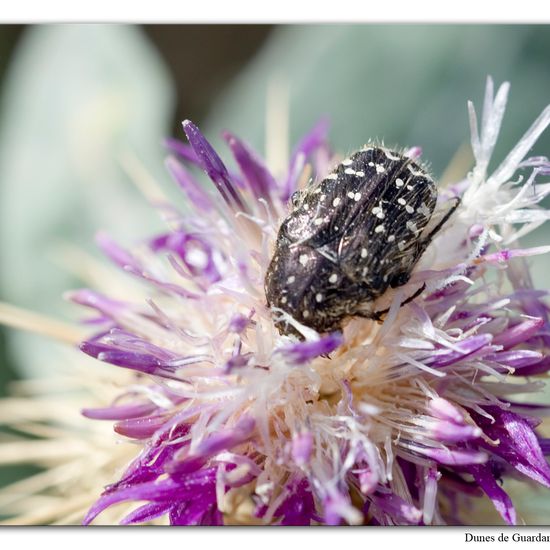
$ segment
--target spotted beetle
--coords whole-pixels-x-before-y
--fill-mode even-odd
[[[345,159],[319,183],[297,192],[292,196],[290,212],[280,225],[274,253],[265,277],[266,298],[269,306],[279,308],[301,323],[320,332],[339,330],[346,318],[356,316],[380,320],[381,312],[374,311],[373,302],[390,288],[396,288],[408,282],[413,269],[434,236],[443,226],[460,203],[458,197],[439,221],[430,224],[437,200],[437,187],[425,169],[405,155],[383,147],[369,145]],[[280,333],[297,333],[290,324],[283,320],[276,323]],[[423,289],[419,290],[405,302],[415,298]]]

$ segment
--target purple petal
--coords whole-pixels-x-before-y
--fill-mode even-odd
[[[501,488],[495,479],[490,467],[487,465],[473,465],[467,467],[467,471],[472,474],[475,480],[491,500],[494,504],[495,508],[508,525],[516,525],[516,513],[511,500],[507,493]]]
[[[464,416],[458,408],[445,399],[441,398],[435,398],[430,401],[429,405],[429,409],[431,413],[438,418],[444,420],[448,420],[458,424],[462,424],[464,420]]]
[[[245,211],[247,210],[240,194],[230,179],[227,169],[213,148],[195,125],[191,121],[187,120],[183,122],[183,128],[191,146],[195,152],[203,169],[210,178],[215,184],[220,193],[229,206],[236,210]]]
[[[218,281],[222,278],[214,257],[216,253],[218,257],[218,263],[222,262],[222,254],[215,251],[214,247],[201,235],[192,233],[186,233],[182,231],[159,236],[150,241],[150,245],[153,251],[167,250],[175,253],[183,262],[193,277],[204,277],[208,283],[214,283]]]
[[[537,351],[525,350],[515,350],[511,351],[499,352],[487,355],[483,358],[486,360],[498,362],[512,368],[519,369],[539,363],[542,357],[541,353]]]
[[[539,317],[543,319],[548,326],[548,317],[549,307],[540,299],[547,297],[549,293],[547,290],[541,290],[527,289],[519,289],[514,292],[512,296],[518,300],[524,311],[524,313],[531,317]]]
[[[73,302],[86,307],[92,308],[103,314],[110,319],[113,319],[123,311],[127,310],[129,306],[123,302],[111,299],[95,291],[87,289],[81,289],[66,293],[65,296]]]
[[[322,337],[316,341],[307,341],[301,342],[280,348],[277,351],[285,355],[291,361],[297,364],[303,364],[308,362],[313,359],[322,355],[327,355],[340,346],[343,341],[343,337],[341,333],[335,332]]]
[[[314,499],[310,487],[309,482],[305,478],[297,483],[295,482],[290,485],[290,494],[283,502],[275,512],[275,517],[282,517],[280,524],[285,525],[303,526],[310,525],[316,516]]]
[[[149,273],[140,269],[137,269],[133,266],[128,265],[124,267],[125,271],[133,275],[150,283],[158,288],[163,292],[168,294],[172,294],[185,299],[195,299],[199,298],[199,295],[184,288],[180,285],[163,281],[158,279]]]
[[[179,285],[164,282],[157,279],[149,273],[145,272],[140,263],[128,252],[119,246],[111,239],[107,235],[100,233],[97,237],[97,241],[100,247],[107,256],[116,264],[127,272],[132,274],[153,284],[161,289],[165,292],[178,295],[182,297],[194,299],[198,297],[197,294],[190,292]]]
[[[226,374],[232,373],[234,369],[242,368],[248,365],[253,355],[252,353],[247,353],[245,354],[239,354],[232,357],[226,362],[222,370],[223,373]]]
[[[437,419],[429,428],[431,435],[440,441],[445,442],[459,442],[477,438],[482,436],[482,430],[476,426],[466,422],[463,414],[453,405],[448,401],[442,398],[435,398],[429,402],[428,409]]]
[[[153,481],[161,475],[165,473],[166,464],[172,460],[174,456],[180,449],[189,443],[180,439],[189,433],[189,425],[185,424],[173,424],[171,427],[169,422],[164,422],[164,430],[169,426],[169,431],[160,431],[159,435],[155,434],[154,439],[146,444],[145,448],[142,452],[130,465],[126,470],[120,480],[106,488],[105,494],[115,492],[121,489],[149,481]]]
[[[305,135],[294,150],[290,162],[289,173],[285,183],[282,198],[283,201],[287,201],[295,190],[296,192],[297,183],[304,166],[307,158],[318,149],[326,145],[329,127],[329,123],[328,119],[322,119]]]
[[[458,466],[485,463],[488,459],[488,455],[484,452],[470,449],[458,448],[451,449],[449,448],[442,448],[422,447],[415,445],[413,449],[417,452],[434,460],[440,464],[447,465]]]
[[[365,495],[371,494],[377,487],[379,482],[379,476],[373,471],[369,468],[367,468],[358,472],[358,479],[360,484],[360,488],[361,492]]]
[[[458,494],[462,493],[466,495],[478,497],[482,496],[483,492],[479,486],[473,481],[468,481],[464,479],[456,472],[446,469],[441,472],[442,476],[439,482],[440,486],[446,489],[452,494]]]
[[[127,251],[121,247],[112,239],[106,234],[100,231],[96,236],[96,241],[101,250],[117,265],[123,269],[130,267],[140,272],[141,267],[138,261]]]
[[[195,455],[204,456],[210,456],[231,448],[248,440],[253,435],[255,428],[255,420],[251,417],[246,416],[240,419],[234,427],[228,428],[221,430],[215,434],[208,437],[199,443],[194,452]]]
[[[539,291],[531,289],[522,289],[515,292],[514,296],[519,299],[523,311],[530,317],[540,318],[544,320],[544,331],[541,336],[545,346],[550,348],[550,339],[549,308],[540,298],[548,296],[548,291]]]
[[[542,167],[543,169],[550,170],[550,163],[547,157],[541,156],[537,156],[535,157],[530,157],[522,161],[517,167],[523,168],[528,167]],[[541,173],[543,175],[549,175],[543,171]]]
[[[349,496],[339,492],[337,493],[332,493],[323,499],[323,504],[324,520],[327,525],[341,525],[346,510],[351,507]]]
[[[498,345],[502,345],[504,349],[508,349],[527,340],[537,334],[544,324],[544,320],[539,318],[530,318],[506,330],[500,334],[494,335],[493,344]]]
[[[201,519],[200,525],[205,526],[219,526],[224,525],[224,517],[222,513],[218,509],[216,505],[212,505],[208,508],[207,508]]]
[[[308,463],[310,458],[313,447],[313,437],[311,432],[302,432],[295,435],[292,440],[291,455],[295,463],[299,466],[303,466]]]
[[[214,206],[212,200],[208,194],[188,171],[176,160],[169,157],[166,161],[167,168],[188,198],[192,205],[202,212],[209,212],[213,210]]]
[[[223,429],[216,433],[205,438],[190,452],[183,458],[167,466],[167,470],[171,475],[180,477],[185,480],[189,472],[193,472],[199,469],[207,462],[209,458],[223,451],[229,450],[249,440],[255,432],[255,421],[250,417],[242,417],[234,427]]]
[[[489,334],[480,334],[482,335],[473,336],[455,344],[455,348],[459,349],[446,350],[434,356],[433,362],[428,363],[432,366],[437,367],[442,367],[447,366],[465,358],[482,349],[490,344],[493,337]]]
[[[476,422],[483,430],[488,437],[499,442],[496,446],[486,446],[491,452],[503,459],[521,473],[550,488],[550,467],[545,459],[537,437],[528,420],[518,414],[492,406],[484,409],[496,420],[493,424],[486,418],[476,414],[475,418]]]
[[[131,403],[123,405],[114,405],[109,407],[99,408],[88,408],[82,409],[81,413],[87,418],[103,420],[112,420],[131,419],[145,416],[158,408],[158,406],[151,402],[145,403]]]
[[[528,376],[540,374],[544,374],[550,370],[550,356],[548,356],[543,359],[535,363],[530,364],[522,367],[517,370],[516,375],[524,376]]]
[[[441,477],[441,475],[435,467],[429,467],[424,476],[424,487],[422,503],[423,511],[423,524],[429,524],[432,522],[437,498],[438,486],[438,482]],[[410,495],[414,498],[414,494]]]
[[[171,525],[181,526],[202,525],[206,516],[212,517],[212,510],[216,509],[215,502],[215,493],[211,489],[210,492],[200,499],[189,502],[182,502],[177,504],[171,508],[169,516]],[[210,525],[220,525],[223,523],[219,521],[213,522],[210,520]]]
[[[130,500],[142,500],[158,502],[172,502],[192,498],[197,495],[201,495],[207,487],[215,484],[215,468],[211,468],[196,475],[187,477],[184,484],[169,478],[158,481],[152,481],[122,488],[122,489],[104,494],[92,507],[86,516],[83,523],[88,524],[100,513],[108,507],[117,503]]]
[[[116,423],[114,426],[114,431],[119,434],[129,438],[141,440],[151,437],[166,423],[166,415],[156,415],[139,418],[124,420]]]
[[[230,148],[238,164],[243,175],[254,195],[257,199],[262,198],[269,199],[271,191],[276,188],[276,182],[259,157],[251,148],[232,134],[224,131],[223,136]]]
[[[164,502],[160,503],[153,502],[142,506],[138,508],[123,518],[120,522],[121,525],[127,525],[148,522],[167,513],[173,504]]]
[[[390,517],[393,523],[397,525],[418,525],[421,521],[423,516],[422,511],[395,494],[391,493],[392,494],[377,494],[371,497],[378,508]]]
[[[184,160],[193,164],[197,166],[201,167],[201,164],[195,152],[192,147],[175,138],[166,138],[164,142],[165,146],[171,151],[180,157]]]
[[[541,450],[541,452],[545,455],[550,455],[550,438],[541,438],[540,440],[539,438],[539,443]]]
[[[483,434],[482,430],[476,426],[473,426],[468,424],[458,425],[453,422],[443,421],[438,421],[429,430],[431,436],[442,442],[454,442],[467,441],[481,437]]]
[[[166,364],[166,361],[151,354],[135,352],[117,349],[109,345],[90,341],[86,341],[80,344],[80,349],[86,354],[96,358],[101,361],[125,368],[148,374],[152,374],[168,378],[179,379],[173,374],[177,369]]]
[[[536,247],[520,249],[503,249],[493,253],[485,254],[479,258],[479,261],[490,263],[506,263],[513,258],[537,255],[548,253],[550,249],[548,246],[539,246],[541,247]]]
[[[241,314],[236,314],[231,317],[229,324],[229,329],[230,331],[238,334],[242,334],[249,325],[251,321],[250,320],[250,316],[246,316]]]

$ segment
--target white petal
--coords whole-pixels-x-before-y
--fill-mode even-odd
[[[550,105],[548,105],[513,149],[488,180],[500,184],[511,178],[517,169],[519,164],[540,136],[550,123]]]

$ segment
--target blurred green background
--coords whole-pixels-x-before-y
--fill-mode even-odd
[[[346,153],[373,137],[404,146],[420,145],[436,176],[441,175],[459,148],[469,141],[466,100],[473,99],[480,113],[487,74],[498,84],[508,79],[512,84],[509,106],[494,158],[498,163],[550,101],[550,27],[543,25],[221,25],[157,25],[149,26],[70,24],[31,26],[0,26],[0,300],[42,312],[56,318],[75,319],[75,312],[60,298],[64,290],[80,286],[83,281],[62,262],[63,251],[77,247],[96,255],[92,236],[100,228],[129,243],[146,235],[160,223],[120,167],[119,156],[130,149],[175,200],[181,201],[163,170],[163,136],[183,136],[180,124],[184,118],[194,119],[228,159],[228,155],[218,136],[223,129],[230,129],[264,153],[266,97],[274,81],[287,86],[290,110],[289,129],[291,145],[324,114],[332,121],[331,140],[336,150]],[[55,345],[42,338],[0,328],[0,396],[15,376],[48,375],[45,364]],[[548,288],[549,259],[536,258],[534,275],[538,286]],[[528,244],[547,244],[550,235],[546,227],[527,238]],[[550,155],[550,132],[546,132],[532,153]]]

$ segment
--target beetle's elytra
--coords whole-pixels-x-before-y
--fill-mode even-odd
[[[320,332],[339,330],[346,318],[354,316],[377,318],[372,302],[389,289],[403,285],[409,280],[411,272],[433,237],[458,205],[459,200],[433,228],[430,223],[437,201],[437,186],[422,167],[407,156],[379,146],[366,146],[342,162],[320,182],[294,194],[290,212],[280,226],[274,253],[265,278],[266,297],[269,306],[280,308],[301,323]],[[277,326],[282,333],[295,332],[287,323],[281,320]]]

